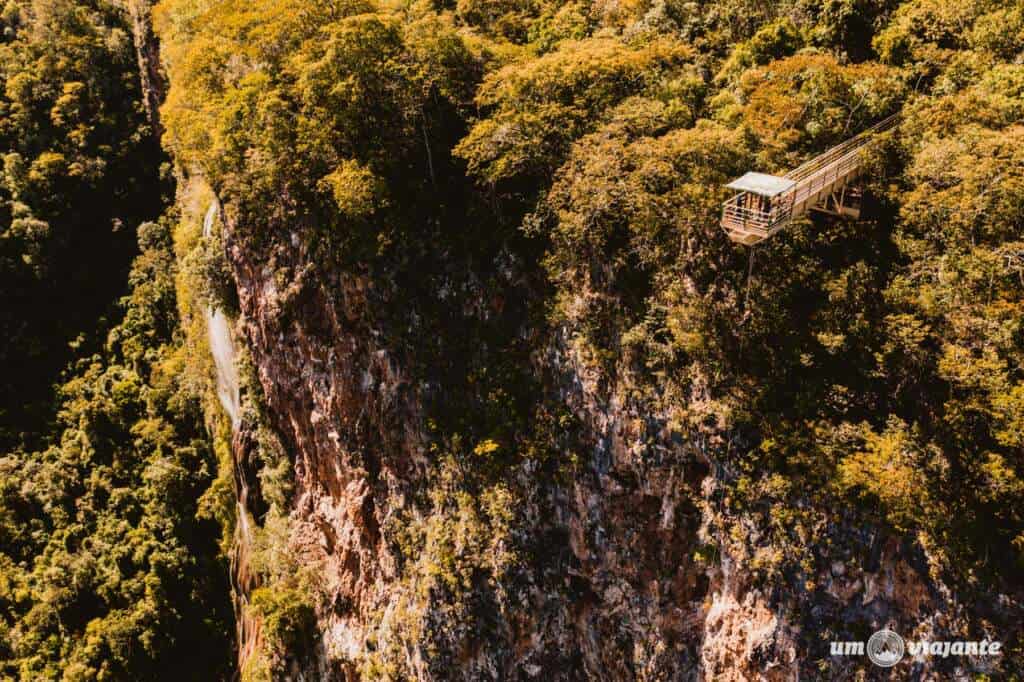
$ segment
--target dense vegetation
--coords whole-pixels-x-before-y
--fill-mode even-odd
[[[513,537],[511,465],[534,458],[555,482],[580,465],[570,448],[575,424],[561,409],[536,356],[561,343],[601,380],[603,392],[670,416],[677,434],[714,433],[723,487],[721,542],[763,580],[813,590],[812,576],[829,560],[818,539],[842,509],[926,550],[933,574],[960,590],[965,603],[1020,589],[1024,550],[1024,8],[1012,0],[653,1],[441,0],[398,3],[363,0],[161,0],[154,16],[171,85],[164,108],[165,144],[182,174],[205,178],[231,215],[239,249],[268,250],[297,224],[316,257],[308,272],[281,272],[282,291],[331,281],[331,271],[357,271],[375,281],[384,305],[374,312],[386,346],[408,350],[418,380],[439,387],[429,408],[437,467],[425,498],[435,513],[404,530],[409,574],[457,595],[479,570],[499,582],[517,557],[493,552],[493,539]],[[213,521],[198,518],[199,500],[219,473],[202,421],[194,379],[202,347],[181,340],[167,224],[143,228],[124,320],[59,391],[61,414],[51,435],[16,446],[15,432],[46,422],[49,383],[67,360],[66,345],[116,298],[131,228],[154,213],[161,157],[148,139],[122,12],[104,1],[9,2],[3,13],[1,143],[5,147],[0,275],[17,304],[3,308],[5,365],[20,367],[3,395],[0,521],[3,673],[25,677],[208,677],[224,670],[228,595]],[[748,251],[729,242],[716,223],[725,181],[750,169],[779,173],[899,110],[902,123],[873,150],[865,180],[871,206],[860,221],[807,218],[758,249],[748,279]],[[308,625],[307,595],[299,594],[290,568],[267,570],[253,605],[266,623],[271,655],[258,676],[270,676]],[[401,675],[384,650],[362,670],[368,675]],[[52,290],[69,315],[53,315]],[[129,228],[110,235],[115,218]]]
[[[122,9],[108,1],[77,2],[12,0],[4,5],[0,20],[0,150],[3,165],[0,189],[0,279],[3,283],[4,304],[0,310],[0,360],[5,368],[5,380],[0,388],[0,447],[8,447],[26,439],[37,444],[55,409],[52,386],[70,358],[96,350],[102,343],[116,299],[123,293],[130,262],[136,247],[134,229],[141,221],[159,216],[166,184],[160,181],[162,156],[143,111],[132,37]]]
[[[147,223],[138,230],[142,250],[131,272],[132,293],[125,301],[125,319],[112,329],[103,352],[79,362],[74,375],[60,390],[59,430],[51,446],[40,452],[17,451],[0,459],[3,497],[0,503],[2,643],[3,673],[27,679],[152,679],[211,678],[223,674],[231,657],[230,596],[226,568],[218,550],[219,529],[206,497],[216,466],[194,388],[187,382],[185,347],[174,337],[177,325],[173,254],[167,225]]]
[[[230,594],[211,484],[217,472],[198,397],[201,387],[182,369],[190,363],[180,331],[169,220],[139,224],[164,212],[167,186],[160,180],[164,158],[144,114],[132,38],[124,9],[112,2],[8,2],[2,12],[3,36],[0,51],[0,139],[4,170],[0,186],[0,273],[4,300],[0,313],[0,354],[6,375],[0,395],[0,615],[0,677],[7,679],[213,679],[226,676],[233,660]]]

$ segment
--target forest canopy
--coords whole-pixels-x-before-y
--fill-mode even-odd
[[[813,592],[813,570],[828,570],[830,549],[815,541],[839,522],[873,525],[927,554],[927,570],[958,588],[966,602],[1024,588],[1024,8],[1016,0],[554,1],[546,0],[160,0],[151,14],[170,86],[160,112],[164,136],[147,116],[127,4],[106,0],[9,0],[0,13],[0,278],[7,303],[0,312],[0,356],[9,372],[0,403],[0,675],[28,679],[209,679],[232,676],[234,627],[225,543],[234,531],[223,416],[211,408],[208,348],[195,342],[198,304],[235,305],[223,243],[198,235],[189,183],[201,178],[219,198],[235,251],[264,254],[281,306],[259,312],[280,321],[300,318],[316,292],[340,289],[338,272],[376,282],[369,322],[380,348],[400,349],[412,381],[423,386],[431,479],[416,493],[429,511],[405,532],[406,574],[453,601],[452,613],[470,613],[469,584],[508,581],[520,547],[497,553],[491,540],[514,544],[516,467],[526,462],[557,487],[580,470],[574,420],[553,397],[541,360],[564,353],[609,402],[639,404],[670,417],[667,432],[718,438],[719,505],[747,522],[717,529],[722,545],[763,580]],[[725,182],[751,169],[780,174],[896,112],[901,120],[864,159],[867,208],[859,220],[805,217],[752,253],[728,240],[718,223]],[[317,603],[290,562],[265,569],[251,608],[268,623],[261,667],[239,672],[251,679],[280,677],[308,633]],[[272,510],[260,515],[262,556],[282,556],[291,452],[256,464]],[[358,663],[366,677],[401,678],[404,652],[381,646]],[[301,247],[311,261],[289,270],[274,248]]]

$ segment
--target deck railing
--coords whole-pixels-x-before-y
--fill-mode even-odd
[[[803,164],[782,177],[797,181],[797,185],[790,191],[794,193],[793,204],[799,206],[810,197],[816,194],[822,188],[848,179],[858,171],[862,161],[861,156],[864,146],[871,142],[876,134],[889,130],[898,122],[898,114],[894,114],[854,137]]]
[[[850,150],[844,155],[837,157],[827,165],[817,168],[814,173],[799,181],[795,187],[789,191],[793,196],[793,204],[801,208],[803,203],[827,186],[833,186],[840,181],[844,182],[852,177],[859,169],[861,162],[861,147],[859,146]]]
[[[744,194],[739,194],[726,201],[723,205],[723,222],[728,222],[745,228],[768,231],[775,225],[788,220],[790,216],[788,210],[783,210],[781,206],[773,206],[771,210],[743,206]]]
[[[899,112],[886,118],[846,141],[809,160],[783,176],[789,179],[798,181],[803,180],[815,174],[820,170],[855,151],[859,150],[862,146],[871,141],[876,134],[892,129],[899,121]]]

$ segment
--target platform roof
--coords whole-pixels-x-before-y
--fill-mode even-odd
[[[753,193],[765,197],[774,197],[794,187],[796,182],[786,178],[754,172],[749,172],[738,179],[730,183],[726,187],[740,191]]]

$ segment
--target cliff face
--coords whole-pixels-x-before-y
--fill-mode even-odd
[[[369,661],[380,651],[383,670],[391,666],[422,679],[538,678],[628,679],[639,673],[682,678],[697,675],[710,578],[692,557],[701,523],[700,488],[708,472],[703,443],[671,437],[660,418],[596,395],[599,378],[582,372],[555,341],[537,357],[537,371],[551,376],[551,386],[585,425],[587,450],[579,471],[558,481],[531,462],[518,465],[507,481],[517,508],[499,544],[479,553],[458,544],[479,542],[480,538],[456,537],[454,550],[469,567],[470,584],[447,588],[413,566],[419,557],[405,555],[401,540],[410,521],[457,516],[444,500],[422,498],[436,484],[440,464],[428,457],[422,385],[408,377],[404,350],[380,346],[373,324],[373,309],[384,305],[369,278],[322,273],[304,252],[302,233],[283,230],[270,255],[252,253],[228,239],[228,253],[237,279],[244,330],[271,418],[295,460],[295,487],[289,547],[316,571],[321,602],[317,612],[317,655],[303,664],[318,675],[330,670],[337,679],[356,679],[375,667]],[[501,571],[487,565],[486,551],[515,555]],[[718,609],[717,621],[728,621],[738,596],[729,593],[733,606]],[[280,285],[282,271],[292,274],[287,288]],[[467,600],[475,605],[469,612],[459,611]],[[427,539],[420,551],[435,550]]]
[[[319,675],[329,670],[345,679],[356,679],[354,669],[344,661],[363,647],[374,612],[388,601],[388,585],[396,579],[394,560],[381,530],[382,524],[404,506],[403,496],[417,476],[417,458],[422,459],[422,437],[417,432],[419,409],[415,392],[388,348],[379,347],[366,320],[373,293],[366,279],[339,274],[324,281],[315,281],[315,266],[288,232],[282,232],[282,241],[269,252],[253,253],[227,239],[229,259],[236,277],[242,314],[241,332],[249,347],[269,416],[294,463],[294,488],[288,549],[315,572],[322,605],[317,617],[315,652],[294,652]],[[253,465],[238,471],[240,486],[250,492],[249,512],[258,511],[260,483]],[[243,461],[251,444],[243,434],[234,444]],[[281,270],[295,277],[281,287]]]
[[[271,421],[294,460],[295,484],[287,549],[313,572],[315,619],[307,642],[289,653],[289,678],[356,680],[378,676],[423,679],[658,679],[789,680],[798,675],[840,677],[866,668],[863,660],[829,660],[829,641],[879,622],[919,639],[971,633],[979,611],[1006,624],[1013,610],[958,603],[949,588],[929,575],[927,557],[917,548],[842,510],[813,510],[817,552],[811,565],[766,581],[754,569],[771,549],[765,518],[730,513],[726,497],[736,475],[723,463],[731,449],[749,447],[731,433],[708,428],[681,431],[658,406],[630,397],[629,378],[613,383],[567,348],[564,331],[546,340],[534,357],[534,370],[553,399],[565,404],[577,421],[579,465],[553,472],[535,461],[520,462],[503,480],[508,503],[515,507],[502,525],[489,509],[486,495],[460,505],[439,492],[452,474],[429,453],[424,387],[405,369],[409,350],[382,345],[373,312],[386,304],[370,277],[322,271],[304,249],[301,227],[282,225],[271,247],[253,251],[231,234],[240,228],[228,222],[227,253],[238,284],[242,325]],[[947,675],[963,669],[937,658],[915,663],[914,674]],[[451,536],[446,560],[429,525],[437,519]],[[253,467],[237,472],[250,497],[261,485]],[[458,574],[450,584],[437,576],[449,568]]]

